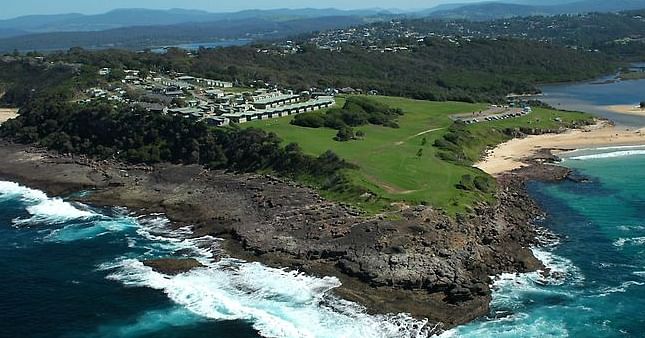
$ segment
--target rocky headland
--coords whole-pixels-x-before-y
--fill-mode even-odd
[[[491,276],[506,273],[534,271],[543,267],[528,248],[536,243],[537,231],[532,224],[542,213],[525,191],[524,184],[528,179],[561,179],[569,173],[567,169],[547,164],[548,159],[536,157],[534,165],[499,176],[498,198],[496,204],[475,206],[470,214],[454,219],[428,206],[404,206],[398,212],[368,216],[350,206],[325,200],[315,190],[287,180],[267,175],[237,174],[207,170],[200,166],[171,165],[135,166],[115,162],[90,160],[84,157],[58,155],[28,146],[5,143],[0,145],[0,179],[16,181],[45,191],[53,195],[64,195],[83,190],[92,190],[91,194],[72,197],[98,206],[122,206],[142,214],[162,212],[177,226],[191,225],[195,236],[211,235],[225,239],[221,248],[230,256],[273,266],[287,267],[317,275],[337,276],[343,285],[333,291],[338,295],[364,305],[373,313],[407,313],[441,323],[446,328],[470,321],[489,312]],[[200,266],[197,261],[169,259],[144,262],[159,272],[175,274]]]

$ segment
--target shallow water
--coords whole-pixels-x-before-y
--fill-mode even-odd
[[[122,209],[96,209],[80,204],[74,204],[10,182],[0,182],[0,272],[0,337],[337,337],[408,337],[427,336],[426,322],[414,320],[403,314],[388,316],[369,316],[359,305],[330,296],[328,291],[340,285],[336,278],[319,278],[232,259],[214,260],[212,253],[217,251],[219,239],[209,237],[186,239],[190,229],[169,230],[168,222],[162,215],[132,216]],[[196,258],[206,267],[176,276],[162,275],[143,265],[142,260],[167,256]]]
[[[642,314],[645,308],[645,155],[635,147],[595,149],[587,149],[569,155],[563,164],[575,169],[580,175],[589,178],[589,182],[532,183],[530,191],[550,215],[541,224],[560,239],[551,245],[535,250],[538,257],[557,273],[549,278],[543,278],[538,273],[505,276],[497,281],[491,317],[458,328],[447,333],[443,336],[471,337],[642,337],[645,330],[645,318]]]
[[[618,125],[632,127],[641,127],[645,126],[645,117],[615,113],[608,109],[607,106],[616,105],[635,105],[644,100],[645,100],[645,79],[638,80],[607,82],[613,80],[614,76],[587,82],[547,85],[540,87],[544,95],[537,98],[558,109],[581,111],[588,112],[615,121]]]

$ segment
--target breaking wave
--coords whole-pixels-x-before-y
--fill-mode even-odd
[[[488,318],[458,327],[438,336],[442,338],[463,337],[562,337],[570,335],[564,323],[558,323],[544,317],[531,314],[532,309],[530,303],[526,303],[526,299],[547,299],[564,307],[577,295],[557,287],[564,285],[578,285],[584,281],[584,277],[580,271],[570,260],[547,251],[534,248],[533,253],[547,267],[546,271],[539,271],[521,274],[506,273],[493,278],[493,298],[491,304],[492,311]]]
[[[48,197],[44,192],[9,182],[0,182],[0,200],[12,199],[20,202],[30,216],[13,219],[14,226],[47,226],[45,240],[60,243],[90,239],[107,234],[122,234],[129,250],[120,258],[100,265],[98,270],[105,271],[108,279],[117,281],[128,287],[145,287],[160,290],[179,306],[176,310],[155,310],[145,314],[133,324],[99,327],[98,336],[112,332],[113,336],[128,336],[134,334],[151,332],[170,325],[183,325],[190,321],[209,320],[247,320],[263,337],[428,337],[434,328],[425,320],[417,320],[406,314],[370,315],[361,305],[335,297],[330,291],[341,286],[340,280],[333,277],[318,278],[295,271],[267,267],[263,265],[229,258],[219,259],[218,239],[210,236],[193,238],[190,227],[174,228],[163,215],[131,216],[124,210],[117,210],[108,216],[79,203],[68,202],[60,198]],[[157,273],[142,263],[147,259],[161,257],[193,257],[205,266],[174,276]]]
[[[85,219],[89,219],[98,215],[82,204],[74,204],[67,202],[60,198],[51,198],[41,191],[25,187],[13,182],[0,181],[0,200],[17,199],[26,205],[25,209],[32,216],[28,219],[18,218],[12,222],[17,226],[41,224],[41,223],[54,224],[60,224],[74,220]]]
[[[624,238],[620,238],[613,242],[613,246],[620,248],[624,247],[625,245],[630,246],[641,246],[645,244],[645,235],[644,237]]]
[[[161,217],[140,220],[142,225],[136,232],[142,236],[153,241],[163,249],[174,252],[192,251],[190,257],[197,258],[204,266],[175,276],[163,275],[144,265],[141,259],[125,257],[102,265],[98,268],[109,272],[108,279],[118,281],[129,287],[147,287],[163,291],[171,300],[197,315],[214,320],[248,320],[261,335],[269,337],[428,337],[432,329],[426,320],[416,320],[406,314],[386,315],[369,315],[362,306],[330,295],[331,290],[342,285],[335,277],[318,278],[295,271],[267,267],[259,263],[251,263],[230,258],[217,259],[213,256],[219,240],[209,236],[197,238],[186,238],[187,227],[168,231],[167,220]]]
[[[569,159],[574,160],[586,160],[595,159],[612,158],[630,156],[641,155],[645,155],[645,150],[624,150],[620,151],[609,152],[594,154],[577,156],[569,157]]]

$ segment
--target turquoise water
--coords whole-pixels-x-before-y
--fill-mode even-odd
[[[210,237],[190,238],[189,228],[174,229],[162,215],[135,216],[122,209],[99,209],[47,196],[43,193],[11,182],[0,182],[0,337],[125,337],[218,337],[222,338],[279,337],[416,337],[428,336],[424,321],[416,321],[405,315],[370,316],[359,305],[333,297],[328,292],[341,284],[334,277],[319,278],[227,258],[217,259],[219,239]],[[175,276],[167,276],[153,271],[143,265],[142,260],[160,257],[194,257],[206,267]]]
[[[563,164],[576,170],[577,174],[587,178],[587,182],[533,183],[529,190],[550,215],[541,224],[559,239],[534,251],[555,273],[548,278],[535,273],[518,276],[508,274],[497,280],[491,317],[448,332],[443,336],[473,337],[643,337],[645,333],[645,213],[645,147],[617,147],[580,151],[570,154]]]
[[[618,125],[632,127],[641,127],[645,126],[645,118],[626,114],[619,114],[611,111],[606,107],[612,105],[636,105],[645,99],[645,79],[625,81],[613,81],[616,76],[611,76],[594,81],[581,83],[572,83],[549,85],[542,86],[541,89],[544,95],[537,98],[555,107],[561,109],[589,112],[601,117],[615,121]]]
[[[219,240],[211,237],[188,238],[189,228],[173,229],[163,215],[133,216],[123,209],[98,209],[52,197],[14,183],[0,181],[0,293],[0,337],[337,337],[425,337],[429,328],[405,315],[370,316],[358,305],[334,297],[328,292],[340,284],[335,278],[318,278],[231,259],[214,259]],[[491,313],[488,317],[445,333],[445,337],[642,337],[645,330],[645,237],[645,147],[616,147],[576,151],[562,163],[574,169],[583,182],[532,183],[529,190],[550,215],[540,223],[554,237],[534,252],[552,271],[547,277],[538,273],[502,276],[496,279]],[[197,258],[206,267],[176,276],[167,276],[155,272],[141,264],[144,259],[169,256]]]

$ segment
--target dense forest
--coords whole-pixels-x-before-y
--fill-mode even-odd
[[[550,44],[512,39],[496,40],[478,40],[457,44],[441,39],[427,39],[426,43],[411,51],[398,53],[384,53],[372,52],[358,47],[346,48],[341,52],[331,52],[306,45],[302,53],[286,55],[275,55],[257,52],[261,46],[234,47],[215,49],[203,49],[192,57],[179,50],[170,50],[167,54],[141,53],[114,50],[102,51],[87,51],[75,49],[67,53],[48,55],[51,59],[100,67],[125,68],[156,70],[174,70],[197,76],[226,80],[249,85],[259,80],[298,90],[307,90],[311,88],[340,88],[349,87],[365,90],[377,90],[380,94],[431,100],[447,100],[477,102],[501,102],[508,93],[536,92],[535,83],[583,80],[616,70],[618,62],[602,53],[593,53],[554,46]]]

